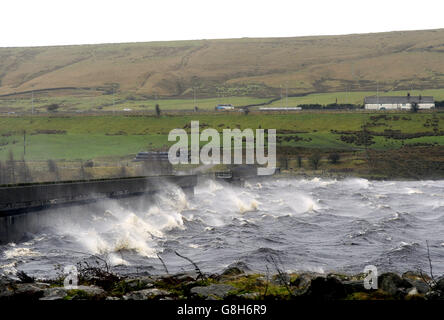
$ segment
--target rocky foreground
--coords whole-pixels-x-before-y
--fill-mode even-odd
[[[378,279],[378,289],[366,290],[364,286],[364,274],[349,276],[337,274],[320,274],[307,272],[290,274],[279,272],[273,275],[266,275],[253,273],[241,263],[229,266],[222,274],[205,275],[199,271],[172,275],[127,277],[119,276],[105,270],[91,268],[79,274],[79,281],[77,289],[68,289],[63,286],[63,278],[51,280],[37,280],[20,272],[15,279],[4,276],[0,277],[0,300],[153,300],[180,300],[184,299],[229,300],[346,300],[444,300],[444,278],[435,280],[421,273],[413,272],[407,272],[401,275],[390,273],[381,274]]]

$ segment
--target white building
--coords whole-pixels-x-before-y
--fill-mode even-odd
[[[407,96],[373,96],[365,97],[364,104],[365,102],[365,109],[374,110],[410,110],[415,103],[419,109],[430,109],[435,107],[435,102],[433,96],[412,96],[411,97],[409,93]]]

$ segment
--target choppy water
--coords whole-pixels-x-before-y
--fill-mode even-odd
[[[174,254],[174,249],[195,261],[204,272],[218,272],[232,262],[243,261],[253,270],[264,271],[266,267],[266,257],[270,255],[278,256],[287,271],[307,270],[321,272],[335,271],[349,273],[362,272],[365,265],[372,264],[383,270],[405,271],[420,268],[427,270],[426,240],[428,240],[435,274],[444,274],[444,181],[384,182],[361,179],[329,180],[315,178],[310,180],[300,179],[278,179],[248,183],[242,188],[218,183],[211,180],[200,182],[195,191],[195,198],[189,199],[178,188],[170,187],[168,192],[156,195],[153,202],[146,199],[133,200],[132,209],[123,206],[121,202],[110,200],[99,205],[93,212],[79,208],[75,214],[65,215],[62,208],[41,221],[47,226],[36,234],[30,234],[21,242],[7,244],[0,247],[0,273],[15,273],[18,269],[39,277],[50,277],[55,275],[54,265],[74,264],[92,253],[106,258],[118,273],[164,273],[163,267],[155,254],[161,255],[171,273],[194,269],[189,263]]]

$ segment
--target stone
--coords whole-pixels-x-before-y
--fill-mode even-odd
[[[12,279],[5,276],[0,276],[0,299],[6,299],[10,297],[14,294],[14,289],[16,281]]]
[[[430,287],[427,283],[422,280],[407,280],[412,286],[412,287],[416,288],[419,294],[424,294],[430,291]]]
[[[444,296],[440,290],[435,290],[437,291],[430,291],[425,294],[425,299],[428,300],[444,300]]]
[[[411,296],[414,295],[418,295],[418,289],[417,291],[416,287],[412,287],[414,288],[412,289],[409,291],[408,291],[407,295]]]
[[[313,274],[307,273],[301,273],[294,279],[290,282],[290,285],[299,289],[307,288],[310,284],[312,279],[315,277]]]
[[[145,278],[147,277],[143,278],[132,278],[124,280],[125,285],[131,290],[137,290],[146,289],[154,287],[154,280],[150,278]]]
[[[444,278],[439,279],[436,283],[436,284],[433,288],[434,290],[438,290],[442,292],[444,292]]]
[[[311,280],[311,282],[304,295],[306,297],[316,300],[334,300],[343,299],[346,295],[346,291],[343,284],[335,277],[317,277]]]
[[[124,301],[125,300],[143,300],[158,299],[163,298],[171,294],[168,291],[162,290],[155,288],[151,288],[153,289],[147,289],[136,291],[130,292],[123,296]]]
[[[431,280],[430,277],[425,274],[421,275],[420,273],[411,271],[406,271],[408,272],[404,272],[401,277],[404,279],[409,280],[419,280],[424,281],[424,279],[428,281]]]
[[[212,284],[208,286],[203,286],[193,287],[190,291],[192,295],[195,295],[202,298],[211,299],[222,299],[228,296],[229,292],[235,290],[233,286],[225,284]]]
[[[55,287],[53,288],[45,289],[43,297],[40,298],[40,300],[63,300],[68,294],[67,290],[65,288],[61,287]]]
[[[14,299],[23,300],[37,300],[43,296],[44,294],[44,290],[48,288],[49,286],[48,284],[42,283],[17,283],[13,285],[13,295],[10,296]]]
[[[349,281],[343,281],[342,284],[343,284],[347,295],[357,292],[365,292],[369,291],[364,286],[364,281],[362,280],[351,280]]]
[[[378,277],[378,288],[393,296],[398,296],[407,294],[408,290],[413,287],[411,283],[405,279],[402,278],[398,275],[394,273],[389,272],[383,274]]]
[[[251,269],[243,262],[237,262],[229,265],[222,273],[223,276],[233,276],[238,275],[245,274],[251,271]]]
[[[290,283],[290,277],[288,274],[284,273],[280,274],[277,274],[271,277],[270,282],[271,283],[275,285],[281,286],[284,285],[289,285]]]
[[[105,291],[97,286],[77,286],[77,289],[70,289],[63,287],[59,287],[49,288],[43,291],[43,295],[39,300],[63,300],[69,296],[72,300],[85,299],[86,295],[88,300],[100,299],[105,297]],[[71,294],[74,293],[74,295]]]
[[[254,292],[252,293],[248,293],[240,294],[239,297],[243,299],[249,300],[253,300],[260,299],[258,298],[262,295],[258,292]]]

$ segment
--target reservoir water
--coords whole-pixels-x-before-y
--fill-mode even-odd
[[[219,272],[233,262],[242,261],[252,270],[264,272],[268,264],[267,257],[273,255],[285,271],[301,271],[361,273],[366,265],[375,265],[381,271],[429,270],[426,241],[428,241],[435,275],[444,275],[444,181],[371,181],[356,178],[341,180],[277,178],[259,182],[247,182],[243,188],[208,180],[198,182],[194,198],[188,198],[179,188],[171,186],[152,198],[136,198],[130,206],[115,200],[103,201],[92,210],[80,207],[67,215],[62,207],[40,219],[41,227],[36,233],[28,233],[22,240],[0,245],[0,273],[13,275],[19,270],[40,278],[50,278],[56,275],[56,265],[73,265],[94,254],[106,259],[114,271],[123,274],[153,274],[165,272],[157,254],[164,261],[170,272],[193,271],[193,265],[176,255],[175,251],[193,260],[204,272]]]

